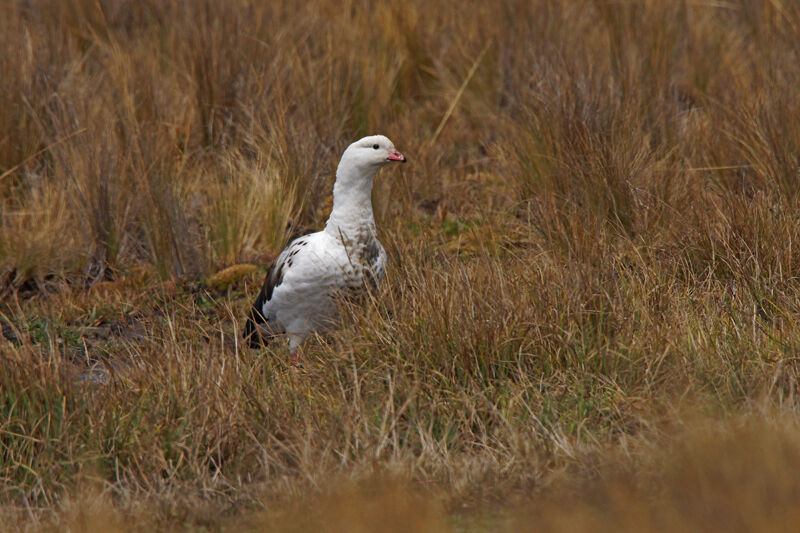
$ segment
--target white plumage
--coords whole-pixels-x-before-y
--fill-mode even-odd
[[[280,334],[288,336],[294,362],[299,345],[313,332],[323,330],[338,316],[335,294],[343,290],[358,292],[368,284],[377,285],[385,273],[386,254],[377,237],[372,207],[371,194],[374,177],[381,167],[392,161],[406,162],[406,158],[395,149],[393,143],[383,135],[374,135],[356,141],[345,150],[337,169],[333,193],[333,206],[331,214],[323,230],[296,239],[279,255],[267,276],[263,287],[248,317],[245,334],[253,347]]]

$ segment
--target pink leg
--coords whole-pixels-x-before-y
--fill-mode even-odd
[[[290,336],[289,348],[290,350],[290,357],[289,362],[291,366],[297,367],[302,366],[301,359],[302,351],[301,346],[302,340],[299,340],[293,336]]]

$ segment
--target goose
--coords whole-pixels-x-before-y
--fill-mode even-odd
[[[349,145],[343,153],[336,172],[332,210],[323,230],[294,239],[279,255],[269,270],[262,287],[247,317],[244,335],[250,346],[256,348],[263,346],[279,336],[289,337],[290,363],[299,365],[299,349],[311,334],[327,330],[338,317],[337,294],[344,293],[355,295],[378,285],[384,276],[386,265],[386,253],[377,236],[371,197],[374,178],[380,169],[390,163],[408,161],[385,135],[371,135],[363,138]]]

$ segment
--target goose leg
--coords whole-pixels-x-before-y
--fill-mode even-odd
[[[303,338],[301,339],[293,335],[289,336],[289,345],[290,357],[289,362],[291,366],[302,366],[301,359],[302,351],[301,347]]]

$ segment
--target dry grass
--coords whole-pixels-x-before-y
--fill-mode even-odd
[[[7,529],[330,531],[763,531],[791,530],[798,518],[798,404],[800,181],[800,6],[778,0],[587,2],[328,2],[15,1],[4,0],[0,20],[0,469],[0,516]],[[374,192],[377,221],[390,258],[388,281],[364,307],[347,307],[341,330],[308,344],[304,371],[288,368],[285,348],[252,352],[241,346],[239,327],[264,273],[235,263],[267,263],[294,234],[321,226],[326,217],[334,167],[348,142],[372,131],[388,134],[412,162],[383,172]]]

